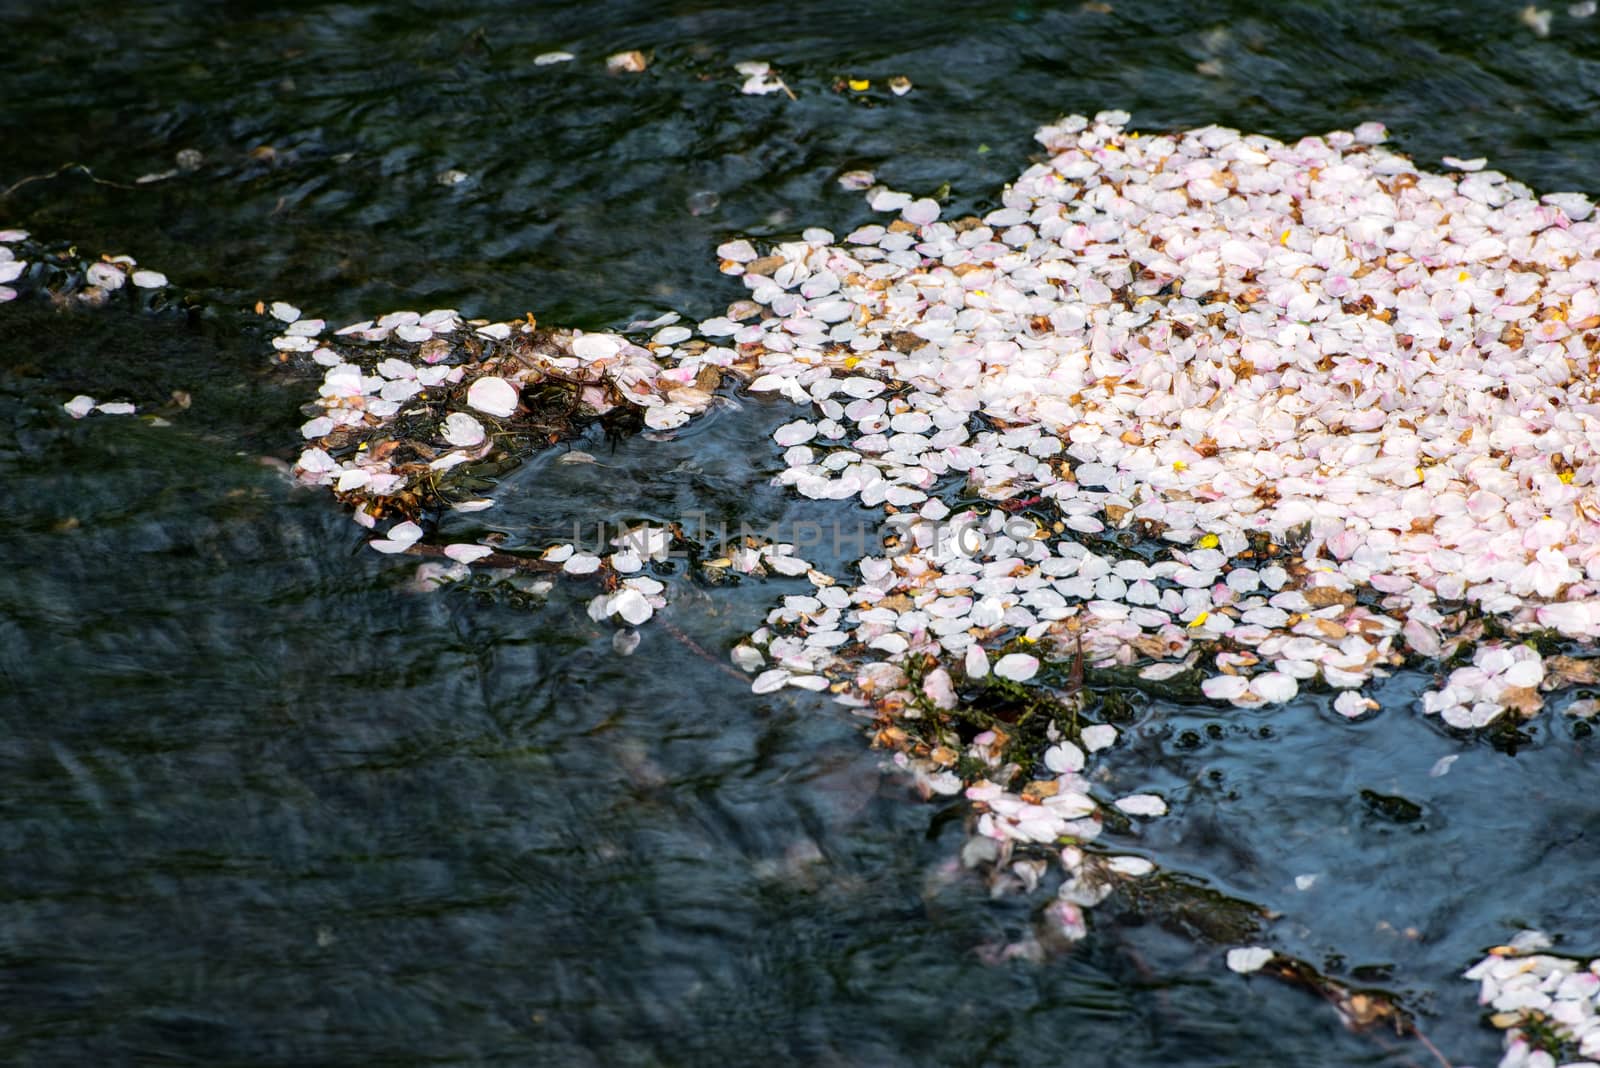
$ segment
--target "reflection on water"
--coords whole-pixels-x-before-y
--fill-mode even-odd
[[[10,508],[0,538],[0,849],[0,1056],[15,1063],[123,1062],[689,1064],[715,1059],[829,1065],[1013,1064],[1066,1056],[1127,1064],[1420,1064],[1418,1047],[1348,1033],[1305,992],[1225,972],[1220,947],[1109,902],[1089,943],[1042,964],[981,962],[1032,922],[1027,903],[998,900],[956,869],[962,810],[919,804],[824,697],[753,696],[717,662],[791,583],[748,582],[678,597],[629,659],[583,611],[589,590],[561,584],[542,602],[491,592],[409,593],[407,563],[377,558],[321,494],[297,492],[257,457],[292,448],[306,386],[265,375],[264,345],[238,309],[277,296],[337,320],[410,305],[605,327],[670,308],[705,316],[740,291],[714,272],[709,250],[730,233],[782,234],[800,217],[851,227],[867,213],[833,178],[852,167],[975,208],[1018,168],[1037,123],[1065,110],[1120,106],[1149,128],[1223,121],[1282,136],[1381,119],[1419,156],[1480,155],[1541,189],[1592,186],[1595,24],[1560,13],[1542,41],[1499,5],[1294,5],[1263,16],[1234,6],[1016,4],[930,15],[921,5],[546,5],[352,3],[295,9],[171,4],[4,13],[3,186],[75,159],[122,185],[198,149],[199,169],[126,190],[67,175],[0,198],[0,223],[136,255],[205,297],[205,314],[94,316],[9,307],[0,374],[0,471]],[[1268,714],[1139,703],[1128,741],[1104,760],[1108,791],[1158,790],[1174,810],[1113,842],[1281,914],[1266,939],[1315,965],[1407,994],[1431,1038],[1459,1059],[1491,1061],[1496,1043],[1455,974],[1521,925],[1540,926],[1592,950],[1584,775],[1590,742],[1550,715],[1516,756],[1448,738],[1406,709],[1425,681],[1406,676],[1378,695],[1389,711],[1353,726],[1310,699]],[[766,437],[788,410],[749,400],[673,441],[584,442],[602,466],[529,463],[498,490],[507,537],[541,545],[576,521],[730,515],[761,522],[833,518],[765,483],[778,461]],[[62,399],[121,387],[145,401],[192,394],[170,425],[62,418]],[[801,98],[739,96],[732,62],[769,58]],[[832,93],[835,76],[913,80],[909,95]],[[607,76],[601,57],[634,46],[654,53],[644,75]],[[530,57],[561,47],[575,63],[535,68]]]

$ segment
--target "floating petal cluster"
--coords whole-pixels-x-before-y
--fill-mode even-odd
[[[1063,901],[1073,905],[1083,843],[1106,817],[1079,778],[1081,738],[1062,738],[1029,773],[1005,723],[970,739],[971,708],[998,681],[1066,692],[1065,662],[1132,670],[1149,683],[1198,678],[1205,696],[1242,707],[1287,701],[1310,683],[1338,690],[1337,711],[1354,718],[1378,707],[1359,688],[1414,657],[1438,663],[1472,652],[1424,707],[1455,728],[1485,727],[1507,709],[1535,713],[1547,675],[1540,651],[1516,636],[1587,640],[1600,635],[1600,287],[1600,226],[1582,195],[1537,196],[1475,160],[1434,175],[1387,148],[1377,123],[1289,144],[1218,127],[1141,138],[1121,112],[1070,118],[1038,131],[1049,157],[1024,172],[987,216],[945,219],[939,202],[872,186],[870,207],[899,217],[843,236],[818,228],[764,251],[740,239],[718,249],[723,272],[742,277],[761,315],[730,314],[699,325],[754,362],[751,392],[778,394],[813,410],[775,432],[787,465],[779,480],[810,499],[860,501],[897,526],[884,552],[859,561],[860,582],[784,599],[741,657],[760,691],[848,680],[840,700],[867,708],[926,790],[951,793],[960,782],[983,813],[978,829],[1006,846],[1065,842]],[[1164,814],[1162,798],[1140,794],[1113,802],[1122,817]]]
[[[1499,1068],[1556,1068],[1557,1064],[1577,1068],[1600,1063],[1600,958],[1585,962],[1538,952],[1551,947],[1552,941],[1540,932],[1524,931],[1507,945],[1499,947],[1465,973],[1465,978],[1479,982],[1479,1003],[1490,1011],[1489,1022],[1505,1031],[1505,1050]]]
[[[169,286],[168,276],[158,271],[139,267],[135,258],[125,255],[105,255],[94,261],[83,262],[75,248],[47,248],[31,240],[28,230],[4,229],[0,231],[0,304],[17,299],[20,287],[39,288],[58,300],[71,299],[86,305],[100,305],[127,285],[136,290],[162,290]]]
[[[284,330],[271,342],[285,362],[296,358],[326,367],[318,396],[301,431],[307,444],[293,468],[304,483],[330,486],[368,528],[389,517],[409,523],[446,508],[470,511],[492,506],[492,501],[458,490],[468,482],[448,476],[458,468],[470,472],[569,437],[576,427],[598,418],[625,417],[660,431],[681,425],[709,406],[722,373],[717,360],[731,361],[733,353],[693,342],[682,353],[675,348],[692,336],[672,315],[645,326],[660,328],[643,345],[617,334],[541,330],[531,318],[518,322],[464,321],[454,310],[403,311],[329,331],[324,320],[303,318],[298,308],[279,302],[269,308]],[[392,530],[373,547],[398,552],[419,541],[421,528],[407,542]]]
[[[967,652],[1014,636],[1059,656],[1080,640],[1097,666],[1138,665],[1151,681],[1201,666],[1207,696],[1243,706],[1288,700],[1311,680],[1352,691],[1412,656],[1440,657],[1471,620],[1494,616],[1506,629],[1588,639],[1600,634],[1600,501],[1595,490],[1600,432],[1600,231],[1589,200],[1571,193],[1542,197],[1471,160],[1455,175],[1428,174],[1384,147],[1379,125],[1288,144],[1217,127],[1148,138],[1126,130],[1122,112],[1042,128],[1049,159],[1026,170],[988,216],[944,221],[939,203],[876,187],[869,203],[900,217],[845,236],[814,229],[764,255],[742,240],[721,247],[724,272],[742,275],[764,316],[752,323],[717,317],[700,326],[758,360],[754,389],[813,404],[815,415],[780,428],[789,484],[809,498],[858,499],[906,522],[899,552],[865,560],[847,607],[805,617],[806,649],[779,657],[794,675],[841,668],[840,648],[884,653],[856,682],[877,697],[898,687],[881,666],[929,655],[976,679],[990,666]],[[1455,726],[1480,726],[1536,690],[1543,673],[1533,647],[1491,642],[1428,705]]]

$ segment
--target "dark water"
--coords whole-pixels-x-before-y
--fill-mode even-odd
[[[865,166],[894,186],[981,208],[1027,162],[1032,128],[1064,111],[1123,107],[1147,130],[1217,121],[1286,137],[1381,119],[1418,158],[1479,155],[1540,189],[1594,189],[1600,153],[1600,18],[1575,20],[1558,4],[1548,40],[1517,22],[1518,4],[1067,5],[462,3],[7,5],[0,17],[0,186],[79,161],[113,187],[71,172],[0,197],[0,224],[139,258],[195,293],[204,312],[60,314],[40,306],[0,308],[0,487],[0,1062],[22,1064],[1035,1065],[1398,1065],[1432,1063],[1419,1044],[1351,1034],[1309,993],[1224,970],[1221,946],[1110,901],[1083,945],[1043,964],[984,965],[978,948],[1020,936],[1031,909],[950,870],[962,838],[960,806],[923,805],[868,752],[848,715],[810,694],[753,697],[722,660],[791,582],[699,590],[680,581],[664,627],[647,626],[631,659],[586,618],[581,585],[533,601],[507,590],[413,594],[408,564],[376,556],[324,494],[293,490],[261,456],[291,456],[307,384],[272,374],[244,305],[283,298],[338,321],[411,306],[606,328],[669,309],[706,316],[741,291],[713,270],[711,247],[732,234],[850,227],[868,214],[833,178]],[[1413,705],[1426,680],[1403,676],[1378,691],[1384,714],[1350,726],[1315,697],[1264,714],[1138,702],[1128,741],[1104,760],[1107,789],[1159,788],[1174,810],[1115,843],[1282,915],[1262,937],[1332,973],[1401,993],[1455,1063],[1491,1063],[1498,1045],[1457,973],[1524,924],[1545,927],[1579,950],[1600,950],[1589,741],[1549,714],[1515,756],[1437,732]],[[696,510],[766,520],[816,515],[765,482],[779,459],[764,437],[787,410],[748,400],[671,441],[586,442],[604,468],[535,461],[507,481],[493,522],[530,541],[575,520],[675,518]],[[194,398],[170,423],[64,418],[58,404],[78,391],[160,404],[176,389]],[[801,98],[740,97],[731,63],[770,59]],[[653,53],[644,75],[607,76],[601,58],[626,47]],[[189,147],[206,157],[198,171],[127,189]],[[866,96],[828,91],[842,74],[873,79]],[[575,51],[577,63],[534,68],[534,54]],[[882,90],[894,73],[917,85],[900,100]]]

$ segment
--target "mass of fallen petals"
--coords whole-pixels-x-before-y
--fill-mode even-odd
[[[785,599],[741,659],[760,690],[841,680],[840,700],[874,711],[927,790],[949,792],[954,754],[983,760],[930,721],[995,684],[1062,685],[1061,666],[1073,656],[1242,707],[1286,702],[1307,688],[1339,691],[1335,710],[1353,719],[1378,708],[1361,688],[1410,660],[1454,665],[1424,708],[1454,728],[1484,727],[1507,711],[1533,715],[1547,686],[1538,643],[1600,635],[1600,463],[1600,227],[1585,196],[1543,196],[1476,164],[1438,175],[1387,149],[1378,124],[1288,143],[1218,127],[1148,137],[1128,130],[1126,113],[1066,118],[1037,133],[1048,155],[1018,177],[986,216],[946,219],[941,203],[873,185],[868,205],[894,217],[842,236],[817,227],[767,249],[739,239],[718,248],[722,271],[742,278],[760,315],[730,314],[700,324],[752,362],[750,390],[809,406],[774,435],[787,465],[779,480],[807,498],[856,502],[881,511],[895,531],[883,550],[858,561],[859,581]],[[1004,763],[967,787],[984,833],[1007,843],[1077,841],[1103,812],[1065,771],[1031,780]],[[1164,813],[1159,796],[1107,799],[1126,817]]]
[[[694,338],[673,313],[638,325],[628,335],[545,330],[530,319],[508,322],[466,321],[453,311],[399,312],[334,330],[283,301],[261,309],[283,327],[272,343],[281,360],[324,369],[317,399],[308,406],[301,434],[305,444],[292,472],[303,484],[328,487],[374,535],[367,544],[378,553],[435,556],[418,567],[416,584],[421,590],[468,578],[474,565],[493,571],[529,570],[598,582],[606,590],[589,602],[589,617],[627,628],[643,624],[667,604],[667,586],[645,570],[667,560],[675,536],[668,528],[643,524],[621,531],[604,548],[555,544],[536,554],[500,552],[496,545],[465,541],[437,543],[431,532],[446,512],[472,513],[494,507],[494,498],[480,496],[483,479],[540,450],[572,437],[592,421],[620,417],[633,426],[668,433],[709,408],[725,375],[738,372],[736,351]],[[815,572],[789,543],[751,540],[705,562],[706,568],[748,575],[800,576]],[[781,670],[768,677],[772,688],[809,685]],[[817,676],[813,688],[825,688],[827,681]]]
[[[1509,945],[1497,947],[1465,973],[1465,978],[1479,982],[1479,1000],[1493,1025],[1505,1031],[1505,1050],[1499,1068],[1586,1068],[1600,1062],[1600,958],[1586,962],[1539,952],[1552,946],[1550,938],[1538,932],[1524,930]]]
[[[0,229],[0,303],[12,301],[28,290],[41,291],[57,301],[71,301],[92,306],[103,304],[125,286],[130,293],[167,290],[171,284],[165,274],[139,266],[133,256],[105,254],[94,260],[85,260],[78,248],[71,246],[47,246],[34,240],[28,231],[19,229]]]
[[[1543,662],[1538,652],[1526,645],[1507,646],[1496,643],[1485,643],[1476,650],[1472,663],[1452,672],[1441,690],[1423,695],[1424,712],[1436,714],[1452,726],[1465,729],[1488,726],[1513,701],[1529,702],[1536,709],[1540,702],[1536,689],[1545,677]]]
[[[701,329],[758,357],[752,389],[811,404],[812,415],[780,428],[789,484],[808,498],[856,499],[905,523],[902,551],[865,560],[847,610],[802,629],[846,638],[809,643],[804,667],[840,666],[835,649],[872,651],[882,663],[931,654],[966,672],[969,646],[1018,634],[1059,655],[1064,637],[1085,642],[1097,666],[1136,665],[1153,682],[1196,669],[1210,698],[1245,706],[1289,700],[1310,683],[1353,691],[1411,657],[1438,658],[1471,620],[1493,617],[1512,635],[1542,631],[1582,640],[1600,634],[1600,501],[1597,496],[1600,231],[1587,198],[1569,194],[1542,197],[1490,170],[1431,175],[1385,147],[1378,125],[1287,144],[1218,127],[1141,138],[1118,112],[1065,120],[1038,133],[1051,156],[1023,173],[986,217],[943,220],[938,202],[875,188],[869,203],[899,217],[843,237],[815,228],[763,255],[746,241],[721,247],[723,271],[743,277],[762,318],[708,320]],[[1483,648],[1428,704],[1453,726],[1480,726],[1537,692],[1539,654],[1513,640]],[[1152,554],[1118,550],[1121,531],[1164,548]],[[1008,653],[996,673],[1022,670]]]
[[[300,432],[306,444],[293,469],[300,482],[329,487],[365,527],[390,526],[369,543],[378,552],[399,553],[423,544],[427,528],[446,510],[475,511],[494,505],[475,490],[477,473],[569,437],[588,421],[626,414],[652,430],[674,429],[708,408],[733,351],[691,341],[674,314],[640,326],[655,333],[641,340],[617,334],[541,329],[532,318],[510,322],[465,321],[454,310],[401,311],[334,330],[286,302],[261,309],[282,328],[271,343],[281,359],[322,367],[323,379]],[[643,578],[627,580],[608,614],[630,623],[643,622],[661,601]],[[625,551],[606,560],[588,553],[549,559],[550,569],[577,575],[594,574],[614,560],[624,574],[634,558]],[[443,545],[441,577],[459,577],[470,564],[495,556],[492,546],[465,544]]]

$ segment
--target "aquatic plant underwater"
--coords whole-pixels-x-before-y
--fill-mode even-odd
[[[509,581],[534,594],[568,579],[597,585],[588,614],[617,625],[616,652],[627,655],[640,627],[669,626],[677,591],[768,575],[807,579],[810,592],[783,595],[761,627],[725,654],[759,694],[790,687],[833,694],[926,796],[966,796],[972,833],[960,857],[996,890],[1038,898],[1034,931],[993,951],[996,959],[1043,959],[1086,937],[1094,907],[1119,890],[1157,910],[1184,891],[1155,861],[1098,847],[1102,829],[1165,815],[1160,794],[1105,795],[1093,775],[1095,754],[1118,744],[1115,703],[1086,697],[1132,690],[1251,708],[1314,693],[1351,720],[1380,712],[1368,685],[1405,665],[1436,677],[1415,711],[1459,731],[1511,735],[1537,714],[1593,716],[1600,610],[1600,223],[1585,196],[1536,193],[1471,159],[1431,174],[1388,148],[1376,123],[1289,143],[1214,126],[1175,134],[1139,132],[1120,111],[1043,126],[1044,155],[1005,189],[987,215],[947,219],[940,203],[845,175],[889,221],[843,235],[812,227],[783,242],[730,241],[716,250],[719,267],[749,289],[726,313],[689,326],[672,315],[602,334],[522,319],[470,322],[452,310],[396,312],[335,329],[283,302],[261,304],[278,365],[321,377],[292,477],[331,492],[386,555],[418,557],[417,586]],[[471,517],[493,513],[497,481],[537,452],[563,448],[587,427],[667,438],[707,413],[766,397],[798,406],[773,436],[792,492],[873,522],[851,573],[827,573],[806,558],[823,532],[708,530],[642,521],[595,544],[512,545]],[[1600,1059],[1600,967],[1550,955],[1547,938],[1525,931],[1466,972],[1506,1038],[1505,1066]],[[85,263],[14,230],[0,234],[0,296],[101,304],[123,289],[167,299],[169,279],[124,257]],[[1228,967],[1298,982],[1327,998],[1351,1025],[1421,1033],[1403,998],[1338,979],[1262,945],[1270,918],[1243,907],[1229,932]],[[133,414],[132,405],[80,395],[62,403],[73,419]],[[746,92],[777,92],[783,81],[751,67]]]

